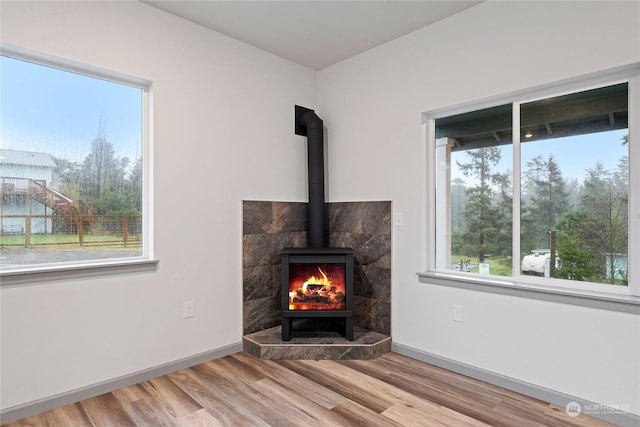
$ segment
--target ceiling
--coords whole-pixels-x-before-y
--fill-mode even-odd
[[[307,0],[289,1],[208,1],[142,0],[147,4],[244,42],[315,70],[319,70],[465,10],[482,2],[446,0],[408,1],[383,0],[373,1],[311,1]]]

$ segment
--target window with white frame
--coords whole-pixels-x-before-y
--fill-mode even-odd
[[[0,160],[0,180],[2,192],[0,203],[0,268],[3,273],[41,271],[54,267],[58,269],[151,260],[149,192],[150,140],[149,102],[151,82],[3,45],[1,51]]]
[[[640,248],[639,238],[632,239],[632,230],[638,230],[638,185],[637,174],[640,164],[636,149],[638,126],[638,66],[520,93],[469,106],[427,113],[429,148],[429,191],[432,207],[429,217],[429,226],[434,239],[430,239],[429,263],[431,271],[480,280],[553,286],[627,294],[638,294],[637,287],[629,286],[633,268],[629,260],[637,258]]]

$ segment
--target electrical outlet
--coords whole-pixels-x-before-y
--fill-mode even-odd
[[[192,301],[187,301],[189,302],[184,302],[183,309],[183,316],[185,319],[194,317],[194,302]]]
[[[453,321],[459,322],[463,322],[463,309],[462,305],[453,305]]]

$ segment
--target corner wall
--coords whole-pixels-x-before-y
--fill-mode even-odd
[[[157,272],[126,274],[1,288],[1,405],[4,410],[81,389],[197,355],[242,345],[242,247],[242,199],[306,200],[306,185],[299,177],[305,175],[304,147],[294,134],[292,117],[294,104],[315,106],[315,72],[137,1],[55,2],[0,2],[1,42],[150,80],[154,83],[154,161],[155,257],[160,261]],[[183,302],[195,301],[195,318],[182,318]]]
[[[635,315],[445,287],[419,282],[416,273],[425,270],[426,227],[425,164],[426,144],[420,115],[425,111],[466,103],[522,89],[640,61],[640,3],[599,1],[569,2],[508,2],[490,1],[318,72],[318,111],[330,133],[332,148],[329,153],[330,201],[378,199],[393,200],[394,213],[403,213],[403,225],[394,227],[392,293],[392,336],[396,344],[597,403],[627,405],[631,413],[640,414],[640,319]],[[451,321],[453,304],[464,305],[464,324]],[[355,163],[367,166],[354,172]]]
[[[288,247],[307,247],[308,215],[308,203],[295,202],[243,201],[243,335],[282,325],[280,251]],[[353,248],[354,252],[354,298],[353,315],[354,325],[388,336],[391,332],[391,203],[383,201],[369,202],[344,202],[327,204],[329,247]]]

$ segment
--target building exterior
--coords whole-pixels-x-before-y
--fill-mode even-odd
[[[72,201],[52,188],[56,165],[52,157],[48,154],[5,149],[0,149],[0,183],[2,191],[2,197],[0,201],[0,230],[2,234],[22,234],[27,232],[27,228],[30,224],[30,233],[37,234],[46,234],[52,232],[52,220],[48,216],[66,209],[72,205]],[[26,222],[26,216],[32,216],[30,223]]]

